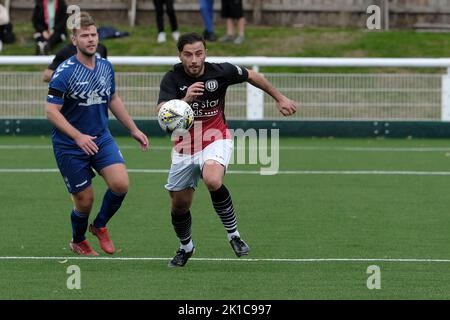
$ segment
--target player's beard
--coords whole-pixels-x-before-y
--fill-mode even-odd
[[[185,71],[191,76],[194,77],[198,77],[202,75],[203,73],[204,68],[204,64],[202,65],[196,65],[195,64],[195,69],[193,69],[194,66],[189,66],[185,67]]]
[[[96,51],[95,49],[94,52],[90,53],[92,52],[89,52],[85,49],[79,48],[79,51],[84,55],[88,57],[91,57],[95,55]]]

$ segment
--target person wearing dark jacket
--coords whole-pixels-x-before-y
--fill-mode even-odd
[[[43,55],[48,55],[53,48],[59,43],[65,41],[66,37],[67,6],[64,0],[35,0],[35,6],[33,12],[32,20],[35,31],[34,38],[36,41],[36,54]]]
[[[2,50],[3,43],[11,43],[15,42],[15,36],[13,32],[13,26],[10,20],[9,15],[8,9],[0,3],[0,53]]]

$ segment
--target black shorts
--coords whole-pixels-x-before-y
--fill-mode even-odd
[[[242,0],[222,0],[221,3],[222,7],[221,12],[221,17],[223,18],[227,18],[238,19],[244,16],[243,11],[243,5]]]

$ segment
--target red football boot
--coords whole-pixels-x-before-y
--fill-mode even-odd
[[[72,251],[77,254],[81,255],[90,256],[98,256],[99,254],[91,248],[90,244],[86,241],[88,240],[83,240],[82,242],[76,243],[72,241],[70,241],[69,245]]]
[[[111,239],[110,238],[107,227],[100,228],[96,228],[93,224],[90,224],[89,229],[92,234],[96,236],[99,240],[100,246],[103,251],[108,254],[112,254],[115,252],[115,248],[113,243]]]

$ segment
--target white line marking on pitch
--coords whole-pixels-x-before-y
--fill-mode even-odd
[[[297,258],[221,258],[192,258],[189,260],[200,261],[220,261],[268,262],[407,262],[430,263],[436,262],[437,263],[450,263],[450,259],[426,259],[404,258],[305,258],[303,259]],[[0,256],[0,260],[80,260],[97,260],[120,261],[166,261],[172,259],[169,257],[93,257],[69,256],[61,257],[44,256],[40,257],[36,256]]]
[[[450,152],[450,148],[446,147],[374,147],[342,147],[320,146],[279,146],[279,150],[288,150],[311,151],[339,151],[362,152]],[[10,150],[17,149],[52,149],[52,145],[0,145],[0,149]],[[170,150],[173,148],[170,146],[150,146],[150,150]],[[138,146],[126,145],[121,145],[119,149],[133,149],[140,150]],[[253,149],[251,148],[244,148],[235,146],[235,149]],[[268,147],[263,146],[259,148],[267,149]]]
[[[318,170],[281,170],[275,173],[277,174],[292,175],[397,175],[420,176],[450,176],[450,171],[396,171],[374,170],[323,170],[325,171]],[[0,173],[59,173],[58,169],[54,168],[35,169],[31,168],[12,169],[0,168]],[[168,169],[126,169],[130,173],[168,173]],[[256,170],[231,170],[226,172],[229,174],[235,174],[260,175],[262,171]]]
[[[9,150],[14,150],[19,149],[17,150],[28,149],[41,149],[46,150],[53,149],[52,145],[0,145],[0,149]],[[173,148],[169,146],[151,146],[150,150],[151,149],[156,150],[170,150]],[[121,150],[122,149],[133,149],[140,150],[138,145],[134,146],[129,145],[131,146],[124,145],[126,146],[119,146]]]

